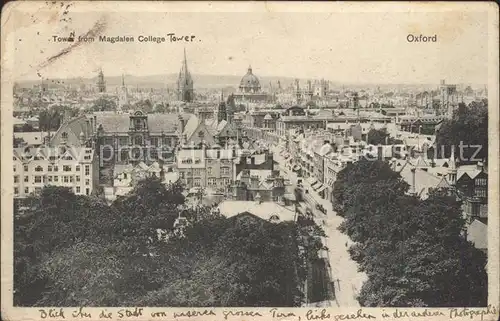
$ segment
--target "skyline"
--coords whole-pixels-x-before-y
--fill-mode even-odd
[[[116,12],[104,14],[89,12],[78,12],[79,3],[75,3],[73,12],[68,13],[71,22],[57,21],[61,17],[39,12],[37,23],[26,25],[21,17],[17,31],[7,35],[14,47],[15,61],[12,70],[16,81],[40,79],[37,72],[44,78],[93,78],[100,67],[109,76],[125,74],[144,76],[179,73],[185,47],[190,71],[194,75],[228,75],[243,76],[250,64],[258,77],[285,77],[305,79],[327,79],[333,82],[378,84],[434,84],[445,78],[447,83],[488,84],[488,21],[486,13],[474,12],[333,12],[310,12],[296,13],[274,12],[192,12],[176,13]],[[133,36],[135,43],[108,43],[96,41],[68,49],[69,43],[55,43],[51,40],[54,35],[64,36],[74,31],[77,37],[98,27],[101,36]],[[196,36],[193,42],[138,43],[138,36],[160,36],[167,37],[168,33]],[[437,35],[437,43],[411,43],[406,40],[409,34]]]

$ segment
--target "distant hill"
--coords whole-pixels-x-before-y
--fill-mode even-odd
[[[135,87],[135,86],[151,88],[175,88],[178,74],[164,74],[162,75],[153,75],[143,76],[125,75],[125,84],[129,87]],[[231,75],[216,75],[192,74],[194,82],[195,88],[212,88],[233,87],[237,88],[243,75],[239,76]],[[56,79],[45,80],[50,86],[65,85],[77,85],[81,84],[90,85],[95,84],[98,76],[90,78],[78,78]],[[262,87],[268,87],[270,83],[276,87],[279,80],[282,87],[286,87],[294,83],[295,78],[289,77],[259,77],[260,82]],[[122,80],[122,76],[105,76],[106,85],[110,87],[121,86]],[[40,81],[33,81],[18,81],[18,86],[22,88],[28,88],[40,83]],[[301,79],[301,84],[306,84],[307,80]]]
[[[337,81],[330,81],[331,88],[351,90],[370,89],[379,89],[384,92],[398,90],[407,91],[405,90],[416,91],[432,89],[437,89],[440,84],[381,84],[359,83],[354,84],[350,83],[341,83]],[[162,74],[158,75],[139,76],[129,75],[125,75],[125,83],[127,87],[157,88],[176,88],[176,81],[179,74]],[[200,89],[209,89],[230,87],[237,88],[243,75],[217,75],[193,74],[194,86]],[[291,77],[262,76],[257,75],[263,88],[267,88],[271,82],[273,87],[277,86],[277,82],[280,81],[282,89],[295,83],[295,78]],[[50,86],[83,84],[90,85],[95,84],[98,76],[90,78],[78,78],[56,79],[45,80]],[[121,86],[122,80],[122,76],[105,76],[107,86],[111,87]],[[33,81],[20,81],[16,84],[22,88],[31,88],[33,85],[40,84],[40,81]],[[301,87],[306,86],[308,79],[299,79]],[[457,84],[464,86],[466,84]]]

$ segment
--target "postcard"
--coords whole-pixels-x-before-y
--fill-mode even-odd
[[[488,2],[201,2],[24,1],[7,3],[2,10],[1,52],[2,318],[6,320],[389,320],[499,320],[499,105],[498,7]]]

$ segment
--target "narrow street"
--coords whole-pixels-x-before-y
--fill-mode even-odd
[[[348,252],[348,248],[352,243],[348,236],[340,232],[338,228],[343,219],[334,212],[330,202],[321,198],[310,186],[307,179],[303,178],[302,183],[305,189],[309,191],[305,198],[306,202],[309,203],[312,210],[315,216],[315,220],[324,230],[327,237],[324,242],[328,249],[328,254],[330,266],[330,271],[335,290],[335,300],[326,305],[341,307],[360,307],[359,303],[356,298],[365,280],[367,279],[366,274],[358,271],[357,263],[352,260]],[[292,185],[296,186],[298,178],[296,174],[284,166],[285,162],[278,149],[273,149],[274,158],[279,164],[280,170],[284,177],[289,179]],[[326,215],[315,209],[315,204],[321,204],[327,211]]]

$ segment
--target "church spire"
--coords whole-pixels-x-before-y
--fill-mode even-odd
[[[184,54],[183,65],[184,73],[186,76],[188,72],[187,61],[186,49],[184,47]]]
[[[125,87],[124,76],[124,74],[122,74],[122,87]]]

